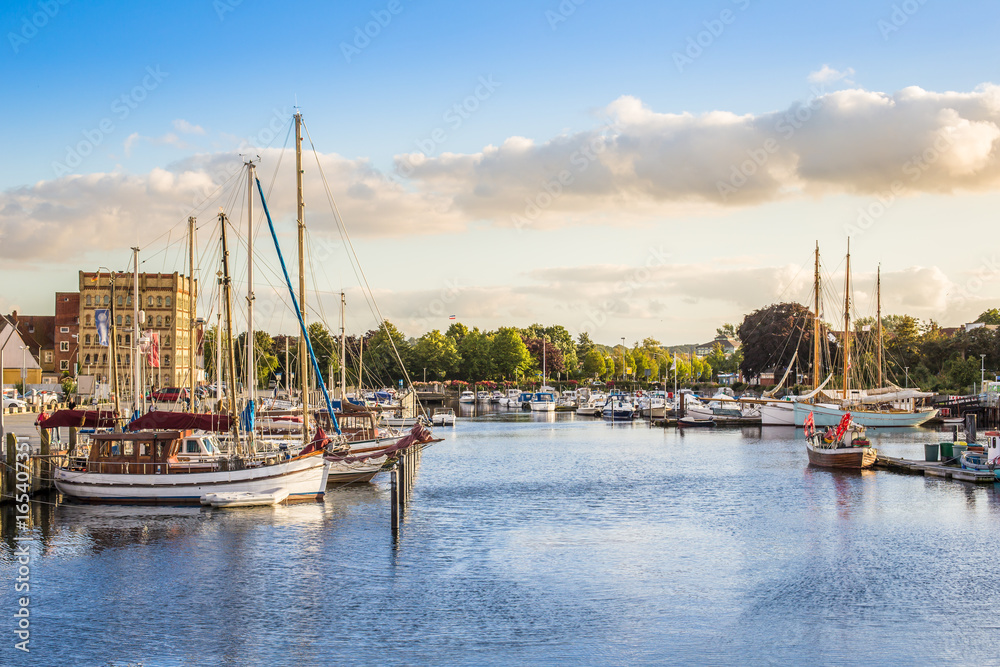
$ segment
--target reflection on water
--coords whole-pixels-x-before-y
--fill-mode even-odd
[[[424,452],[413,499],[396,543],[390,534],[387,481],[333,489],[324,503],[233,510],[181,507],[93,506],[61,503],[54,497],[33,504],[31,520],[33,650],[30,662],[4,649],[2,664],[457,664],[874,664],[989,663],[995,661],[991,630],[977,621],[991,612],[1000,587],[989,566],[1000,546],[996,489],[881,471],[834,471],[808,467],[800,430],[752,427],[680,431],[555,413],[491,410],[438,433],[445,440]],[[874,434],[875,446],[896,456],[922,457],[923,443],[940,439],[938,432],[910,430]],[[0,576],[11,581],[15,546],[12,508],[0,511]],[[3,584],[2,609],[14,610],[12,586]]]

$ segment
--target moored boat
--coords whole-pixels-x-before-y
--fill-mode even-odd
[[[819,431],[811,419],[807,419],[805,427],[805,436],[809,463],[816,466],[852,469],[862,469],[872,467],[877,457],[877,450],[872,447],[870,442],[865,436],[865,427],[853,422],[851,414],[847,413],[836,427],[832,427],[823,432]]]

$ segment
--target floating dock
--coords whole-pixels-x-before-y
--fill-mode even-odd
[[[989,471],[966,470],[952,464],[904,459],[879,455],[876,459],[874,466],[878,468],[913,474],[920,474],[927,476],[938,477],[981,484],[990,484],[998,481],[994,473]]]

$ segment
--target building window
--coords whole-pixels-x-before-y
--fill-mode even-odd
[[[154,304],[154,300],[152,296],[149,296],[148,299],[148,307],[152,307]]]
[[[51,351],[46,351],[44,354],[44,359],[46,363],[51,363],[53,359],[53,352]]]
[[[169,308],[170,306],[171,308],[171,297],[169,296],[167,296],[165,300],[165,306]]]
[[[60,351],[63,352],[69,352],[69,342],[67,341],[61,341],[60,344]]]
[[[86,365],[90,365],[91,361],[91,356],[92,355],[88,354],[85,357],[85,363]]]
[[[132,322],[131,321],[131,317],[130,315],[126,315],[125,318],[125,324],[126,326],[130,326]]]
[[[164,356],[164,361],[166,367],[170,367],[171,365],[171,357],[169,354]]]
[[[125,345],[130,345],[130,334],[126,334],[125,337]]]
[[[166,335],[164,341],[164,346],[166,347],[170,347],[171,345],[171,335]]]
[[[171,323],[171,315],[170,317],[169,315],[165,317],[165,325],[169,327]]]
[[[86,306],[91,306],[92,304],[92,297],[89,293],[86,297]]]
[[[63,371],[68,371],[69,369],[69,361],[67,360],[61,360],[60,363],[60,370]]]
[[[162,329],[163,325],[163,317],[161,316],[157,316],[157,327]]]
[[[90,334],[86,334],[85,337],[85,345],[89,346],[90,344],[91,346],[91,336]]]
[[[103,353],[105,354],[102,354],[102,364],[106,364],[108,360],[108,356],[107,353]]]
[[[157,297],[157,307],[162,307],[163,303],[162,297]]]
[[[118,307],[122,307],[124,302],[123,303],[123,298],[120,294],[117,298],[117,305]]]
[[[69,327],[60,327],[60,332],[63,333],[69,333]]]
[[[126,365],[131,365],[131,363],[130,354],[126,354]]]
[[[123,320],[122,316],[118,315],[117,317],[116,315],[116,325],[120,327],[121,325],[122,327]]]
[[[104,305],[106,306],[110,304],[110,299],[109,295],[104,295],[103,302]]]
[[[131,306],[132,304],[132,296],[130,295],[128,295],[126,300],[126,304],[127,306]]]
[[[118,334],[116,337],[116,341],[119,346],[122,342],[122,338],[121,334]]]
[[[90,314],[85,315],[85,325],[89,327],[92,323]]]

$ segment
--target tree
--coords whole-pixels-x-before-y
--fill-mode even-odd
[[[740,367],[746,379],[759,378],[763,371],[773,368],[777,376],[784,371],[791,362],[797,346],[805,351],[811,349],[812,341],[812,332],[811,328],[812,314],[805,306],[797,303],[779,303],[757,310],[746,316],[736,331],[742,345],[743,357]],[[799,365],[806,366],[812,363],[800,358]]]
[[[434,330],[425,334],[418,339],[412,349],[411,358],[411,374],[417,378],[422,378],[425,368],[429,376],[440,381],[457,371],[460,359],[457,349],[452,339],[438,331]]]
[[[586,375],[590,377],[600,377],[606,374],[606,365],[603,353],[592,346],[591,349],[585,354],[583,364],[583,370]]]
[[[307,328],[311,345],[320,369],[327,374],[331,368],[331,361],[333,370],[339,370],[339,341],[335,340],[327,328],[320,322],[312,322]],[[279,352],[276,348],[275,353]]]
[[[461,342],[457,347],[460,358],[460,370],[463,377],[470,381],[482,380],[493,376],[494,370],[491,355],[491,341],[489,336],[475,327],[464,336]]]
[[[585,359],[588,354],[595,346],[594,342],[591,339],[588,332],[583,332],[578,335],[576,346],[576,351],[578,359]]]
[[[396,385],[396,380],[402,378],[404,368],[413,367],[407,362],[410,349],[403,334],[390,322],[386,320],[378,330],[369,331],[366,336],[363,360],[366,375],[373,380],[373,384],[379,384],[391,386]]]
[[[448,337],[452,339],[456,347],[461,343],[465,336],[469,333],[469,329],[463,324],[459,322],[451,324],[445,334]]]
[[[993,325],[1000,325],[1000,309],[996,308],[985,310],[975,321],[977,323],[981,323]]]
[[[545,377],[551,377],[555,374],[564,371],[564,362],[562,352],[550,341],[540,338],[533,338],[524,341],[527,348],[534,362],[532,368],[540,372],[544,371]]]
[[[531,368],[531,356],[517,329],[510,327],[500,327],[492,337],[490,352],[493,364],[493,369],[499,379],[514,379],[525,374]]]
[[[729,338],[736,338],[736,331],[734,325],[730,323],[725,323],[721,327],[717,328],[717,336],[723,336]]]
[[[272,375],[278,367],[278,361],[273,352],[274,342],[268,333],[259,330],[254,332],[254,343],[256,375],[254,379],[255,387],[266,386]],[[239,334],[234,342],[234,352],[236,368],[236,377],[245,381],[247,357],[246,346],[247,334],[244,332]]]

